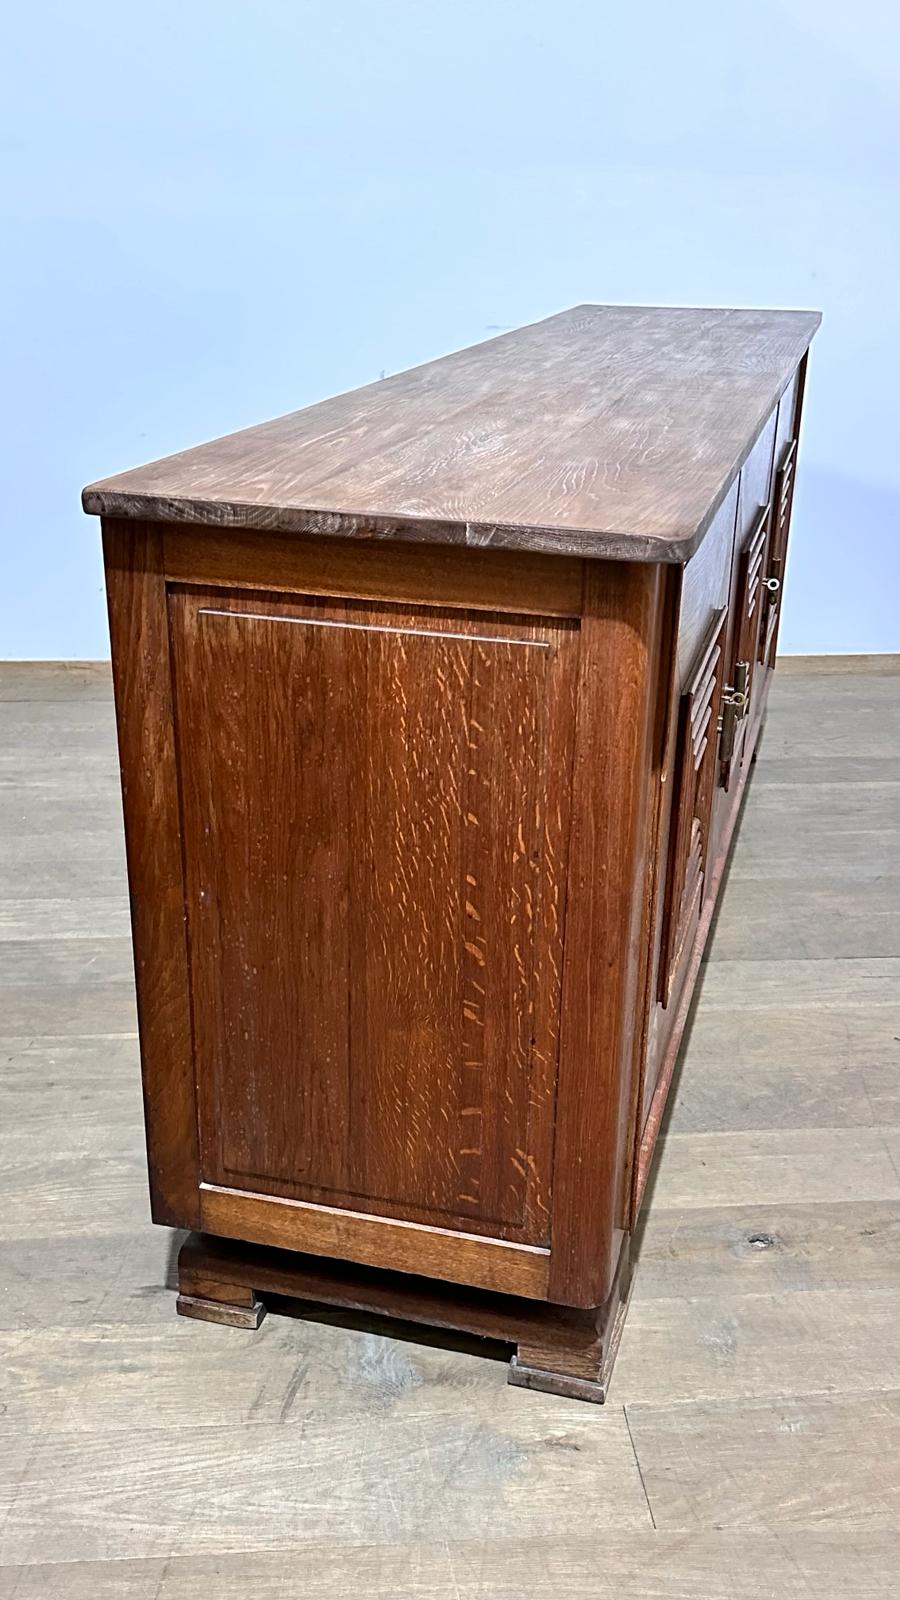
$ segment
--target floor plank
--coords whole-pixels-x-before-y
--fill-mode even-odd
[[[864,1127],[847,1129],[829,1128],[726,1132],[666,1133],[657,1169],[651,1176],[652,1203],[659,1207],[698,1207],[780,1203],[894,1200],[900,1198],[900,1184],[884,1129]]]
[[[443,1409],[433,1399],[425,1418],[399,1404],[378,1363],[371,1373],[371,1415],[367,1426],[355,1406],[328,1414],[299,1428],[233,1418],[231,1425],[179,1428],[176,1440],[166,1427],[66,1433],[47,1430],[31,1438],[26,1472],[0,1459],[0,1480],[12,1481],[14,1492],[0,1539],[0,1562],[13,1564],[47,1559],[47,1526],[52,1526],[54,1560],[101,1560],[224,1551],[290,1548],[312,1541],[345,1545],[353,1539],[388,1546],[413,1540],[426,1545],[452,1537],[510,1540],[527,1527],[532,1536],[562,1540],[582,1531],[585,1503],[599,1503],[618,1526],[650,1527],[647,1504],[623,1411],[610,1410],[597,1427],[596,1413],[544,1395],[525,1406],[497,1372],[490,1386],[481,1374],[473,1404],[454,1389]]]
[[[826,675],[843,679],[859,676],[900,676],[900,654],[894,653],[883,654],[827,655],[779,655],[777,659],[775,684],[779,691],[786,680],[795,676],[805,679]]]
[[[121,901],[127,897],[127,876],[123,830],[120,821],[107,829],[91,831],[79,827],[22,833],[0,853],[0,901],[27,901],[44,903],[49,899],[117,898]]]
[[[795,1010],[805,1007],[815,1011],[832,1007],[896,1007],[900,1002],[900,958],[805,958],[773,960],[764,957],[753,961],[707,962],[702,970],[699,982],[698,1006],[708,1014],[723,1010],[733,1013],[745,1001],[753,1012]]]
[[[0,1163],[0,1239],[99,1236],[108,1235],[111,1225],[129,1230],[149,1225],[146,1165],[139,1138],[134,1135],[130,1154],[119,1154],[107,1139],[101,1152],[79,1149],[59,1152],[31,1143],[15,1152],[6,1150]]]
[[[766,734],[764,730],[761,752],[751,779],[754,791],[772,786],[791,787],[796,793],[821,782],[832,786],[871,782],[900,783],[900,754],[884,755],[877,747],[857,756],[813,755],[799,756],[790,753],[776,756],[766,749]]]
[[[803,958],[900,957],[900,876],[889,873],[857,882],[851,879],[823,882],[817,877],[777,879],[742,876],[739,894],[724,897],[708,950],[711,961]]]
[[[526,1535],[510,1540],[446,1538],[427,1546],[419,1543],[333,1545],[307,1541],[289,1551],[258,1549],[249,1552],[122,1561],[47,1564],[6,1569],[9,1588],[0,1587],[1,1600],[182,1600],[186,1593],[213,1594],[219,1600],[294,1600],[443,1600],[558,1600],[577,1596],[589,1600],[849,1600],[884,1600],[897,1594],[893,1570],[898,1551],[897,1535],[882,1532],[781,1527],[777,1531],[692,1529],[689,1534],[629,1529],[626,1534],[604,1528],[602,1540],[586,1532],[566,1542],[546,1542]]]
[[[677,1209],[655,1205],[644,1216],[639,1236],[633,1300],[718,1295],[740,1299],[748,1295],[900,1288],[900,1200],[784,1203],[758,1200],[745,1206],[730,1205]]]
[[[85,937],[78,939],[47,938],[6,942],[0,974],[0,988],[8,990],[40,983],[56,987],[90,987],[133,981],[133,960],[130,937],[126,934],[115,937]]]
[[[146,1188],[139,1198],[131,1232],[93,1235],[82,1234],[41,1237],[31,1233],[0,1240],[0,1330],[7,1333],[25,1333],[40,1329],[69,1330],[99,1323],[111,1327],[133,1323],[164,1322],[167,1327],[172,1323],[172,1293],[176,1285],[174,1262],[183,1234],[150,1226]]]
[[[900,1125],[900,1005],[761,1008],[739,1002],[738,996],[733,1010],[697,1007],[682,1058],[679,1081],[668,1124],[670,1132],[739,1132],[770,1129]]]
[[[94,1030],[99,1034],[119,1034],[135,1030],[137,1026],[133,982],[123,979],[119,981],[85,983],[83,987],[73,983],[50,987],[41,983],[0,985],[0,1004],[3,1010],[3,1026],[21,1035],[29,1030],[39,1034],[82,1036]]]
[[[107,668],[0,666],[0,1093],[0,1600],[180,1599],[188,1588],[229,1596],[459,1600],[552,1600],[570,1593],[610,1600],[822,1600],[893,1595],[900,1558],[900,926],[900,682],[895,665],[780,665],[769,718],[640,1230],[637,1278],[610,1401],[604,1410],[506,1388],[501,1347],[479,1347],[371,1320],[272,1314],[256,1336],[174,1318],[171,1286],[179,1237],[149,1223],[115,734]]]
[[[900,1290],[831,1288],[788,1294],[735,1294],[724,1288],[708,1295],[655,1300],[642,1297],[632,1304],[612,1382],[611,1399],[618,1404],[764,1398],[772,1394],[774,1372],[779,1396],[839,1395],[848,1384],[859,1393],[900,1389]]]
[[[127,939],[130,935],[129,905],[125,893],[105,896],[92,896],[57,898],[10,899],[0,900],[0,942],[25,940],[32,941],[95,938]]]
[[[0,701],[35,701],[58,700],[67,704],[82,700],[112,700],[112,682],[111,667],[109,661],[87,662],[56,662],[46,661],[32,662],[0,661]]]
[[[862,1394],[851,1392],[792,1399],[731,1400],[660,1407],[637,1404],[628,1407],[628,1418],[656,1526],[660,1530],[797,1526],[819,1526],[896,1534],[900,1513],[900,1393]]]

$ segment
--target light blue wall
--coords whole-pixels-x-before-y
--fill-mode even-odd
[[[6,16],[0,106],[6,237],[0,256],[3,367],[1,657],[99,657],[108,653],[96,524],[78,509],[83,482],[418,362],[581,300],[822,307],[826,320],[813,351],[782,649],[792,653],[900,650],[898,549],[900,352],[897,95],[900,24],[894,0],[768,0],[738,7],[716,0],[658,0],[615,7],[598,0],[247,0],[88,0],[30,4]]]

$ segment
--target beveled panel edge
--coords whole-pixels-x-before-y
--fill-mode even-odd
[[[550,1253],[548,1249],[304,1202],[247,1193],[202,1182],[200,1186],[201,1229],[212,1234],[294,1251],[355,1261],[360,1264],[449,1281],[533,1299],[547,1299]]]

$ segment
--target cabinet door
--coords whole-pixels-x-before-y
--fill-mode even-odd
[[[758,646],[758,659],[768,670],[774,668],[795,482],[802,389],[802,380],[798,372],[782,398],[778,410],[769,540],[766,555],[766,583],[764,612]]]
[[[729,608],[730,613],[720,753],[719,780],[724,790],[730,790],[733,778],[745,759],[746,737],[754,691],[754,674],[758,653],[764,593],[763,583],[771,520],[770,504],[772,463],[777,418],[774,412],[741,470],[734,560]]]
[[[577,625],[568,621],[181,587],[169,596],[205,1227],[304,1249],[299,1202],[323,1216],[354,1213],[421,1223],[420,1255],[407,1229],[405,1269],[429,1271],[429,1238],[449,1229],[543,1248],[547,1243]]]
[[[663,929],[658,971],[658,999],[667,1007],[684,963],[694,945],[711,857],[711,835],[717,747],[717,729],[723,681],[727,613],[718,613],[704,642],[681,699],[675,766],[673,817],[669,843],[663,913]]]

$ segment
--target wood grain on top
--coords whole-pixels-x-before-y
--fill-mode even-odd
[[[819,313],[802,311],[643,308],[585,305],[319,404],[91,485],[82,496],[86,512],[340,536],[526,549],[635,560],[684,561],[695,551],[742,462],[819,326]]]

